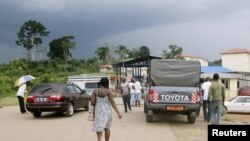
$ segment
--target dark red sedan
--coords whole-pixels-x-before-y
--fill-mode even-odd
[[[33,87],[29,93],[26,100],[26,109],[32,113],[34,117],[40,117],[43,111],[44,112],[58,112],[65,113],[65,115],[69,117],[73,116],[75,110],[79,109],[80,108],[85,108],[85,110],[89,110],[89,104],[90,96],[85,93],[85,91],[81,90],[77,85],[69,83],[42,83]]]

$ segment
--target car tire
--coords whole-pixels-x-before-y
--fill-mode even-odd
[[[146,103],[144,101],[144,113],[147,113],[148,111],[148,109]]]
[[[146,122],[149,123],[153,122],[153,115],[146,115]]]
[[[197,112],[192,112],[187,115],[188,123],[194,124],[196,120],[196,118]]]
[[[201,106],[197,109],[196,113],[197,117],[200,115],[200,110],[201,112],[200,108],[201,110]]]
[[[70,101],[67,106],[66,115],[68,117],[69,117],[73,116],[74,112],[74,107],[72,103]]]
[[[42,112],[34,112],[32,113],[35,118],[40,117],[41,117]]]
[[[87,104],[86,108],[85,106],[85,111],[89,111],[89,104]]]

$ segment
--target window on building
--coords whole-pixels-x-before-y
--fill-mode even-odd
[[[222,79],[222,83],[224,84],[226,89],[230,89],[230,80],[228,79]]]
[[[237,81],[237,89],[241,88],[240,87],[240,81]]]

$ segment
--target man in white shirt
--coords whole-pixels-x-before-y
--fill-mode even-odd
[[[24,100],[24,95],[27,85],[26,87],[26,83],[24,83],[20,85],[17,92],[17,96],[19,103],[21,113],[26,113],[25,105]]]
[[[141,95],[141,91],[142,87],[140,82],[139,82],[137,78],[135,81],[135,85],[134,83],[135,87],[135,106],[136,106],[140,107]]]
[[[135,91],[134,78],[131,78],[130,82],[128,84],[130,92],[130,105],[133,107],[135,104]]]
[[[205,121],[209,122],[210,120],[210,110],[209,105],[210,99],[209,101],[208,96],[209,88],[211,84],[211,78],[209,77],[208,76],[205,80],[205,81],[202,86],[203,92],[203,107],[204,121]]]

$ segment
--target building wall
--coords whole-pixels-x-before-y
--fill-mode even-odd
[[[240,87],[245,86],[249,86],[250,84],[250,79],[239,73],[219,73],[220,79],[219,81],[224,82],[224,84],[226,88],[226,100],[228,100],[236,96],[238,91]],[[213,78],[213,73],[208,73],[206,74],[201,74],[201,77],[204,78],[208,77]]]
[[[247,62],[248,66],[248,72],[250,72],[250,52],[247,56],[248,60]]]
[[[236,96],[237,96],[238,87],[237,89],[237,87],[238,79],[230,79],[230,88],[231,89],[227,90],[226,94],[226,98],[227,100],[232,98]]]
[[[198,59],[199,62],[200,60],[201,66],[208,66],[208,61],[207,61],[203,59]]]
[[[237,96],[237,95],[239,88],[243,87],[244,86],[249,86],[249,83],[250,81],[238,79],[230,79],[230,89],[228,90],[226,90],[226,94],[227,98],[225,99],[230,99],[236,96]],[[239,81],[239,86],[238,84]]]
[[[190,60],[199,61],[202,67],[203,66],[208,66],[208,61],[205,60],[200,58],[188,57],[184,57],[185,60]]]
[[[99,71],[102,72],[106,72],[106,68],[100,68]]]
[[[248,86],[250,86],[250,81],[244,80],[240,80],[240,84],[239,87]]]
[[[246,53],[241,53],[239,54],[222,54],[222,66],[230,69],[233,71],[244,72],[250,72],[250,55]]]
[[[112,68],[108,68],[102,67],[103,68],[99,68],[99,72],[112,72],[114,70]]]

